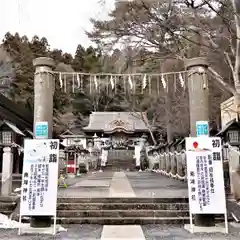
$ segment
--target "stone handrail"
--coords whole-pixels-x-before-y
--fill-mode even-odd
[[[152,171],[159,172],[163,175],[168,176],[172,178],[184,181],[187,180],[186,161],[186,154],[185,150],[181,150],[180,152],[176,151],[172,152],[167,152],[159,153],[154,157],[148,154],[149,167]],[[157,166],[158,169],[157,169],[153,166]]]
[[[228,159],[229,157],[228,161],[226,160],[225,162],[228,162],[229,171],[230,185],[230,192],[234,197],[236,200],[240,200],[240,166],[239,162],[240,158],[240,154],[239,150],[227,143],[226,143],[224,147],[228,149],[228,155],[229,153]]]
[[[187,181],[187,170],[186,157],[186,153],[185,149],[180,150],[182,151],[162,152],[160,153],[156,151],[153,156],[152,154],[147,154],[149,163],[149,166],[152,171],[161,173],[163,175],[176,179],[183,181]],[[238,193],[236,189],[237,183],[239,187],[240,179],[240,166],[239,162],[240,158],[240,152],[229,144],[228,143],[223,145],[223,162],[224,174],[226,182],[230,180],[231,187],[231,191],[236,193],[240,200],[240,188]],[[228,175],[228,167],[230,173]],[[157,165],[157,170],[156,168]]]

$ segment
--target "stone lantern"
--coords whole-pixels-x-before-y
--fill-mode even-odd
[[[95,133],[93,137],[94,145],[95,148],[101,149],[101,143],[102,141],[100,137],[98,137],[96,133]]]
[[[140,145],[141,147],[145,146],[146,142],[147,142],[147,138],[148,138],[146,134],[143,134],[140,139]]]
[[[232,146],[238,147],[239,149],[240,143],[240,123],[235,120],[237,119],[234,119],[230,121],[222,128],[222,130],[216,135],[222,138],[223,142],[228,143]]]

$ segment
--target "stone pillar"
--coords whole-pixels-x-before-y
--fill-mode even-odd
[[[172,147],[170,149],[169,155],[170,153],[170,160],[171,168],[170,172],[174,175],[176,175],[177,171],[177,162],[176,158],[175,149],[176,148]]]
[[[184,175],[186,178],[187,181],[187,162],[186,155],[186,151],[182,151],[181,156],[182,156],[182,160],[184,167]]]
[[[182,151],[183,153],[182,147],[183,146],[179,145],[177,147],[177,173],[180,177],[184,177],[184,165],[185,167],[182,157]]]
[[[96,132],[93,137],[94,144],[94,148],[98,150],[96,153],[97,154],[96,159],[97,157],[97,168],[101,168],[98,170],[101,172],[104,166],[103,165],[102,159],[101,154],[102,156],[101,140],[96,134]]]
[[[208,88],[208,82],[207,75],[206,71],[208,66],[207,60],[205,58],[201,57],[202,58],[195,58],[186,60],[185,65],[186,69],[189,71],[188,78],[188,87],[189,99],[190,121],[191,137],[195,137],[196,135],[196,121],[208,121],[209,119],[209,112],[208,107],[209,109],[208,98],[209,93]]]
[[[51,58],[41,57],[40,58],[36,58],[33,62],[34,67],[36,68],[35,72],[34,85],[34,125],[36,127],[36,122],[44,122],[42,121],[48,122],[48,138],[52,138],[53,118],[53,96],[55,85],[53,75],[49,73],[48,72],[52,70],[55,65],[55,63]],[[35,131],[35,127],[34,127],[34,138],[35,136]]]
[[[34,87],[34,127],[33,131],[34,133],[34,137],[36,137],[35,127],[37,122],[48,122],[48,138],[52,138],[53,124],[53,96],[55,85],[53,75],[48,71],[52,71],[55,66],[55,63],[53,59],[44,57],[40,57],[33,60],[33,64],[35,68]],[[31,227],[51,227],[51,216],[33,216],[30,221]]]
[[[143,134],[139,140],[139,144],[142,149],[146,144],[147,140],[147,135],[145,134]]]
[[[237,201],[240,200],[240,170],[239,159],[239,155],[238,148],[234,147],[231,147],[229,150],[229,169],[230,185],[230,189],[231,193]]]
[[[169,173],[170,173],[171,169],[171,163],[170,152],[169,148],[166,148],[165,154],[166,164],[166,172]]]
[[[12,193],[12,179],[13,161],[13,156],[12,149],[9,147],[4,147],[3,150],[2,168],[2,182],[1,195],[3,196],[7,196]]]
[[[145,134],[143,134],[139,140],[140,152],[140,162],[141,170],[147,170],[145,169],[149,168],[149,160],[147,158],[146,149],[147,135]]]
[[[161,150],[160,155],[160,157],[161,161],[160,159],[161,163],[161,169],[159,170],[166,171],[166,163],[165,152]]]
[[[208,63],[206,58],[202,57],[195,58],[189,59],[185,61],[185,68],[189,71],[188,76],[188,87],[189,99],[190,121],[190,132],[191,137],[196,137],[197,133],[196,132],[196,121],[209,121],[209,110],[208,95],[209,97],[208,82],[207,75],[206,71],[208,67]],[[194,215],[194,221],[196,226],[211,226],[215,225],[214,220],[214,215],[204,214],[199,215]]]

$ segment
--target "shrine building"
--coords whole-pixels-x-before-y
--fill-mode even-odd
[[[92,145],[91,140],[93,137],[94,145],[99,145],[96,147],[100,147],[108,151],[108,163],[114,165],[121,165],[122,168],[130,168],[134,163],[134,152],[135,146],[140,145],[143,140],[148,144],[152,144],[150,135],[147,127],[142,118],[141,113],[131,112],[93,112],[90,116],[88,125],[82,129],[86,136],[87,146]]]
[[[107,164],[120,169],[134,169],[135,165],[135,161],[134,157],[135,151],[135,147],[144,143],[146,145],[151,145],[152,143],[148,128],[147,127],[142,118],[142,114],[134,112],[94,112],[90,114],[88,126],[73,132],[71,129],[64,132],[60,137],[66,147],[73,145],[80,145],[89,150],[89,149],[93,148],[96,150],[107,150]],[[69,152],[68,157],[68,165],[72,165],[76,157],[73,153]]]

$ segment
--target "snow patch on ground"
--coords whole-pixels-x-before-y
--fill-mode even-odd
[[[12,220],[7,216],[3,214],[0,213],[0,229],[14,229],[19,228],[20,225],[19,222]],[[30,224],[22,223],[21,225],[21,229],[25,229],[29,231],[34,229],[34,232],[37,232],[38,230],[38,229],[30,227]],[[66,232],[67,230],[60,225],[56,225],[56,232]],[[47,234],[49,232],[45,230],[47,229],[44,229]],[[52,225],[51,229],[53,227]]]

